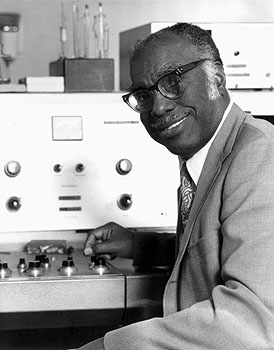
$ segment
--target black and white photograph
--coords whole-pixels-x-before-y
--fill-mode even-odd
[[[274,350],[274,25],[274,0],[0,0],[0,350]]]

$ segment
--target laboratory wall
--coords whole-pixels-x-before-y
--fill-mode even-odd
[[[178,1],[168,0],[102,0],[103,8],[109,28],[109,58],[115,58],[115,90],[119,90],[119,33],[126,30],[151,22],[177,22],[181,21],[200,22],[274,22],[274,0],[182,0]],[[62,6],[67,30],[67,40],[65,44],[65,53],[67,57],[72,57],[73,53],[72,8],[73,0],[0,0],[0,13],[7,12],[14,12],[20,14],[17,57],[10,63],[9,70],[12,83],[17,83],[18,79],[28,76],[49,76],[49,62],[56,60],[61,55],[60,34],[60,28],[62,24]],[[88,4],[92,33],[92,21],[98,10],[99,2],[91,0],[80,0],[81,10]],[[91,32],[90,47],[91,55],[94,49],[93,35]]]

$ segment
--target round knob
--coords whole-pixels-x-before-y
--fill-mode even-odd
[[[78,163],[75,168],[75,171],[79,173],[83,172],[85,168],[84,164],[80,163]]]
[[[124,175],[128,174],[132,169],[132,162],[128,159],[120,159],[116,164],[116,169],[119,174]]]
[[[21,170],[21,166],[19,162],[15,161],[10,161],[5,165],[4,170],[7,176],[11,177],[15,177],[19,174]]]
[[[62,261],[62,267],[73,267],[74,265],[74,261],[71,259],[66,260]]]
[[[123,194],[118,198],[117,203],[118,207],[123,210],[127,210],[131,208],[133,202],[132,200],[132,196],[129,194]]]
[[[64,260],[63,262],[62,260],[62,267],[68,267],[69,265],[69,261],[68,260]]]
[[[40,261],[30,261],[29,264],[29,269],[36,269],[40,267],[41,265]]]
[[[14,212],[19,210],[21,206],[21,200],[20,198],[16,196],[13,196],[9,198],[6,204],[7,209]]]
[[[11,269],[9,269],[8,264],[9,263],[4,262],[0,262],[0,278],[6,278],[10,277],[12,273]]]
[[[25,259],[26,258],[21,258],[20,257],[19,262],[17,266],[18,270],[22,271],[26,270],[27,266]]]
[[[41,266],[46,269],[50,268],[50,266],[51,266],[49,257],[44,257],[41,262]]]
[[[55,164],[53,168],[54,172],[59,173],[62,171],[63,166],[60,164]]]
[[[105,259],[98,257],[94,256],[96,257],[91,257],[91,260],[89,266],[89,270],[94,274],[101,275],[109,273],[110,269],[106,264]]]
[[[43,274],[43,270],[41,269],[41,265],[40,261],[30,261],[29,264],[27,271],[28,276],[33,277],[37,277],[42,275]]]
[[[59,269],[60,274],[68,277],[73,275],[77,274],[78,269],[77,268],[74,264],[74,261],[72,260],[63,260],[62,263],[61,267]]]
[[[0,268],[1,270],[9,268],[8,267],[8,266],[7,262],[0,262]]]

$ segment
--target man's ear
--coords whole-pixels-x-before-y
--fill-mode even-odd
[[[216,85],[220,92],[224,90],[226,90],[226,77],[224,71],[222,67],[221,66],[215,74],[215,77]]]

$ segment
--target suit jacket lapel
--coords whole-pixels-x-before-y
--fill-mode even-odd
[[[222,164],[226,157],[230,154],[236,138],[246,115],[236,104],[233,104],[230,112],[212,144],[210,148],[198,182],[195,196],[193,202],[192,207],[184,233],[182,237],[176,262],[175,264],[173,280],[177,279],[176,266],[178,267],[182,259],[191,235],[194,224],[204,203],[206,198],[214,183],[221,169]]]

